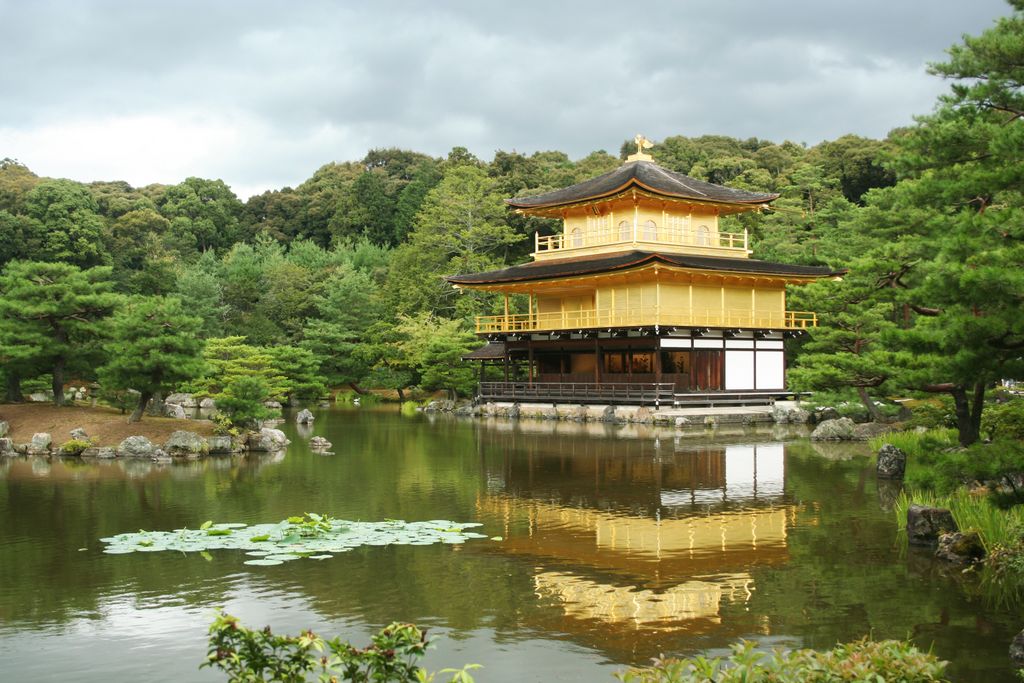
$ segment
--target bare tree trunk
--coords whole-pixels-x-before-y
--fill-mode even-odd
[[[953,396],[958,430],[958,439],[961,446],[967,447],[978,441],[980,437],[980,419],[985,389],[984,384],[975,384],[973,395],[974,401],[973,406],[965,388],[961,386],[957,386],[950,392]]]
[[[52,372],[52,389],[54,396],[54,404],[57,406],[65,406],[65,401],[63,388],[64,382],[65,368],[66,360],[61,356],[55,363]]]
[[[872,421],[876,422],[880,422],[884,420],[884,417],[873,400],[872,400],[865,387],[859,386],[856,388],[859,398],[867,410]]]
[[[6,378],[6,401],[10,403],[20,403],[23,399],[21,388],[21,377],[19,373],[15,371],[8,371]]]
[[[398,387],[397,390],[398,397],[400,402],[404,403],[405,402],[405,398],[404,393],[402,387]]]
[[[357,394],[362,395],[367,394],[367,391],[361,388],[354,382],[350,382],[349,385]]]
[[[128,421],[131,423],[140,422],[143,416],[147,404],[152,397],[152,392],[143,391],[140,394],[138,403],[135,409],[129,417]]]

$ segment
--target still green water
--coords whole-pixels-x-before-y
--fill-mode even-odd
[[[149,681],[219,680],[214,672],[196,669],[205,656],[206,630],[215,607],[222,606],[248,624],[292,633],[308,627],[361,642],[390,620],[407,620],[429,628],[437,643],[425,662],[430,669],[480,662],[479,681],[614,681],[612,673],[660,654],[722,653],[737,638],[754,639],[766,647],[826,647],[870,633],[876,638],[908,638],[955,663],[950,674],[959,681],[1012,681],[1006,646],[1022,624],[1019,615],[967,597],[958,577],[923,554],[902,549],[888,504],[895,491],[878,487],[864,450],[825,451],[789,434],[761,432],[678,435],[673,430],[538,422],[487,422],[405,417],[390,409],[320,410],[312,430],[282,424],[293,442],[283,457],[220,457],[179,465],[16,458],[0,462],[0,681]],[[197,527],[205,521],[256,523],[276,521],[305,511],[326,512],[338,518],[480,521],[484,533],[504,540],[474,540],[461,545],[366,547],[323,561],[301,560],[270,567],[245,567],[241,553],[215,550],[208,561],[196,553],[103,554],[99,538],[127,531]],[[313,454],[304,443],[316,433],[335,443],[333,455]]]

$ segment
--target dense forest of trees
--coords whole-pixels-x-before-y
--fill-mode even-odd
[[[211,347],[237,336],[251,391],[311,395],[322,385],[469,390],[474,376],[456,361],[475,341],[468,332],[470,315],[497,311],[498,300],[478,293],[456,293],[441,276],[500,267],[527,260],[535,232],[548,235],[560,227],[553,221],[526,218],[505,210],[503,198],[560,188],[619,166],[630,146],[626,141],[616,155],[600,150],[575,161],[557,150],[526,155],[498,150],[489,163],[457,146],[444,159],[401,149],[373,149],[361,161],[325,164],[298,187],[269,191],[242,202],[222,180],[189,178],[176,185],[135,188],[123,182],[84,183],[39,177],[17,160],[0,161],[0,354],[10,401],[19,398],[20,383],[47,374],[59,399],[63,380],[107,378],[108,383],[149,393],[188,383],[225,390],[211,363],[171,364],[182,371],[160,375],[158,357],[187,352],[165,331],[175,329]],[[782,193],[773,211],[728,219],[727,226],[751,231],[755,258],[850,269],[848,278],[794,291],[795,307],[819,311],[824,328],[806,343],[792,378],[800,388],[850,388],[864,399],[894,391],[942,391],[954,397],[965,440],[975,439],[986,387],[1002,377],[1020,377],[1024,324],[1017,313],[1024,293],[1022,231],[1024,3],[1012,0],[1012,14],[978,38],[966,38],[933,73],[954,83],[931,114],[879,141],[850,135],[816,145],[714,136],[664,138],[652,151],[657,163],[694,177],[741,188]],[[132,344],[128,331],[146,316],[163,318],[167,346],[148,350],[154,362],[129,370],[113,361]],[[278,383],[243,354],[265,358],[290,347],[293,376]]]

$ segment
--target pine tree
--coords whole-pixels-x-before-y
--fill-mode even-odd
[[[112,292],[112,272],[110,267],[96,267],[84,270],[70,264],[14,261],[8,264],[0,278],[0,321],[8,334],[4,335],[9,354],[23,362],[51,369],[55,405],[62,406],[65,402],[63,390],[66,369],[73,358],[86,352],[103,331],[103,323],[114,311],[122,298]]]
[[[199,336],[202,319],[188,314],[180,300],[172,297],[147,297],[132,300],[112,317],[106,350],[109,359],[99,372],[100,379],[105,388],[122,389],[133,389],[139,392],[139,402],[128,421],[137,423],[142,417],[145,407],[154,394],[201,375],[204,368],[202,357],[202,343]]]

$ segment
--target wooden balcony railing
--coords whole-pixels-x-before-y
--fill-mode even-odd
[[[741,234],[718,232],[710,232],[701,228],[657,226],[653,229],[643,225],[629,227],[573,228],[569,233],[544,236],[535,233],[535,253],[543,254],[547,252],[613,245],[627,245],[631,244],[648,245],[690,246],[741,253],[749,252],[749,238],[746,230]]]
[[[476,317],[476,330],[478,334],[530,332],[651,326],[714,327],[755,329],[804,329],[817,327],[816,313],[801,311],[767,312],[752,312],[748,309],[714,309],[702,311],[659,307],[650,307],[627,310],[589,310],[484,316]]]

